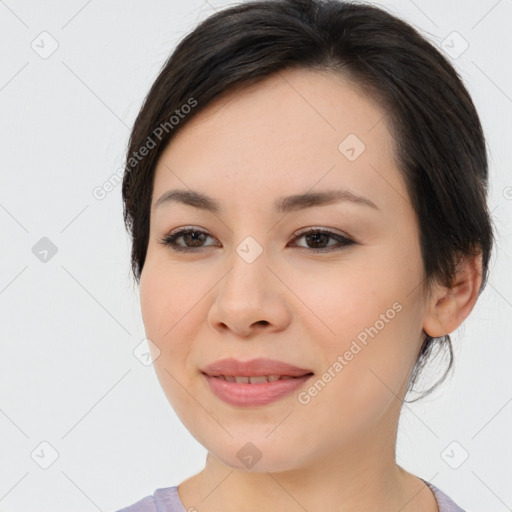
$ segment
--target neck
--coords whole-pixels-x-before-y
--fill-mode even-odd
[[[207,457],[205,469],[179,485],[179,495],[186,509],[210,512],[221,510],[228,512],[275,510],[286,512],[349,512],[376,510],[383,512],[400,510],[400,512],[438,512],[437,503],[431,491],[421,480],[402,469],[395,462],[396,431],[387,434],[367,433],[356,442],[333,448],[327,456],[323,454],[306,466],[278,472],[262,471],[244,471],[228,466],[210,452]]]

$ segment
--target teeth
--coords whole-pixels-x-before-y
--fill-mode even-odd
[[[249,378],[249,382],[252,384],[259,383],[263,383],[268,382],[267,376],[252,376]]]
[[[292,379],[295,377],[289,376],[269,375],[267,376],[250,376],[252,377],[244,376],[219,376],[217,377],[229,382],[244,383],[249,383],[253,384],[270,382],[274,382],[278,380],[285,380]]]

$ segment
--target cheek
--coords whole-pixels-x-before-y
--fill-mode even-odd
[[[178,292],[183,289],[184,281],[179,272],[171,272],[151,259],[147,259],[140,280],[139,286],[141,309],[146,336],[151,342],[149,344],[153,361],[153,367],[162,389],[172,407],[187,425],[190,420],[187,416],[190,408],[190,396],[185,390],[188,386],[186,371],[187,357],[190,350],[189,340],[194,336],[183,331],[184,326],[190,325],[190,315],[194,315],[191,306],[198,301],[193,298],[185,299],[186,290]]]
[[[140,296],[141,310],[146,336],[153,344],[149,344],[152,349],[155,371],[165,365],[173,373],[183,364],[182,360],[186,353],[187,346],[184,341],[191,338],[182,332],[183,326],[191,324],[186,322],[187,316],[194,315],[190,305],[198,302],[187,296],[187,291],[183,289],[182,279],[176,277],[180,273],[167,271],[163,266],[147,260],[141,276],[139,290]],[[158,357],[154,357],[155,353]]]
[[[183,272],[178,266],[172,266],[161,256],[150,256],[148,250],[148,257],[141,275],[139,290],[140,294],[141,310],[146,332],[155,338],[155,342],[165,344],[174,337],[174,333],[182,329],[189,317],[194,314],[194,305],[199,306],[198,302],[201,296],[201,289],[208,290],[206,283],[194,278],[194,276]]]
[[[325,403],[331,404],[327,413],[331,418],[339,418],[342,423],[337,426],[342,429],[348,416],[361,427],[377,421],[394,402],[399,403],[398,397],[405,388],[419,349],[421,340],[421,297],[416,293],[411,293],[422,279],[422,264],[419,252],[414,247],[405,251],[398,249],[375,251],[375,257],[361,258],[350,267],[350,271],[332,272],[331,280],[319,289],[311,288],[306,296],[315,298],[316,312],[330,328],[322,338],[315,338],[322,344],[325,379],[329,384],[318,383],[317,390],[310,390],[319,397],[312,398],[310,403],[312,416],[326,414]]]
[[[336,438],[345,441],[357,438],[364,430],[381,425],[383,434],[387,435],[392,427],[393,410],[400,410],[402,392],[405,388],[415,357],[415,343],[411,334],[411,323],[399,315],[407,315],[405,308],[395,314],[393,318],[385,325],[373,321],[363,325],[358,329],[353,327],[354,336],[341,334],[337,339],[337,344],[330,344],[326,352],[326,364],[310,387],[305,390],[307,394],[300,397],[304,408],[305,416],[323,424],[330,434],[323,430],[317,434],[330,439]]]
[[[386,268],[381,259],[378,263],[362,257],[344,263],[334,268],[330,266],[312,268],[293,279],[295,296],[304,299],[307,309],[301,317],[301,322],[309,318],[308,328],[312,340],[322,340],[323,350],[329,354],[348,350],[352,340],[357,339],[363,342],[370,337],[365,329],[376,325],[378,331],[389,330],[389,325],[394,323],[403,302],[404,294],[396,268]],[[301,304],[296,306],[302,308]]]

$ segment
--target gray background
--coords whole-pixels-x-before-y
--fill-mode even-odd
[[[176,43],[201,20],[229,2],[189,0],[28,2],[0,0],[0,92],[2,157],[0,177],[0,220],[2,240],[0,255],[0,505],[1,511],[110,511],[132,503],[160,488],[175,485],[202,468],[206,451],[187,432],[167,402],[151,366],[145,366],[136,355],[144,352],[144,333],[136,290],[129,277],[129,241],[122,221],[121,186],[117,186],[100,200],[92,193],[121,168],[129,131],[146,93]],[[498,237],[497,250],[492,260],[490,281],[471,315],[453,337],[456,360],[454,376],[426,401],[404,407],[397,446],[398,463],[438,486],[468,511],[512,510],[512,448],[511,326],[512,308],[511,261],[512,180],[511,165],[512,85],[511,0],[453,1],[375,1],[406,19],[451,56],[478,108],[489,145],[491,190],[489,201]]]

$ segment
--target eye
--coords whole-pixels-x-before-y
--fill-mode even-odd
[[[345,236],[326,230],[318,228],[308,228],[295,236],[294,241],[304,238],[314,245],[314,247],[309,249],[314,252],[329,252],[343,249],[345,247],[356,243],[355,241]],[[329,239],[337,240],[337,244],[326,246],[323,245]]]
[[[293,239],[294,242],[303,238],[316,247],[302,247],[313,252],[329,252],[343,249],[344,247],[357,243],[348,237],[326,230],[317,228],[308,228],[297,234]],[[171,247],[174,251],[181,252],[195,252],[209,246],[202,246],[203,242],[211,235],[201,230],[186,228],[171,233],[158,240],[158,243]],[[336,240],[337,244],[325,246],[325,243],[330,239]],[[176,242],[183,237],[184,246]]]
[[[200,230],[190,228],[182,229],[175,232],[172,232],[161,239],[157,242],[170,247],[174,250],[180,252],[192,252],[198,249],[202,249],[201,243],[209,236],[206,232]],[[191,243],[191,247],[187,245],[183,246],[175,242],[182,237],[185,244]]]

